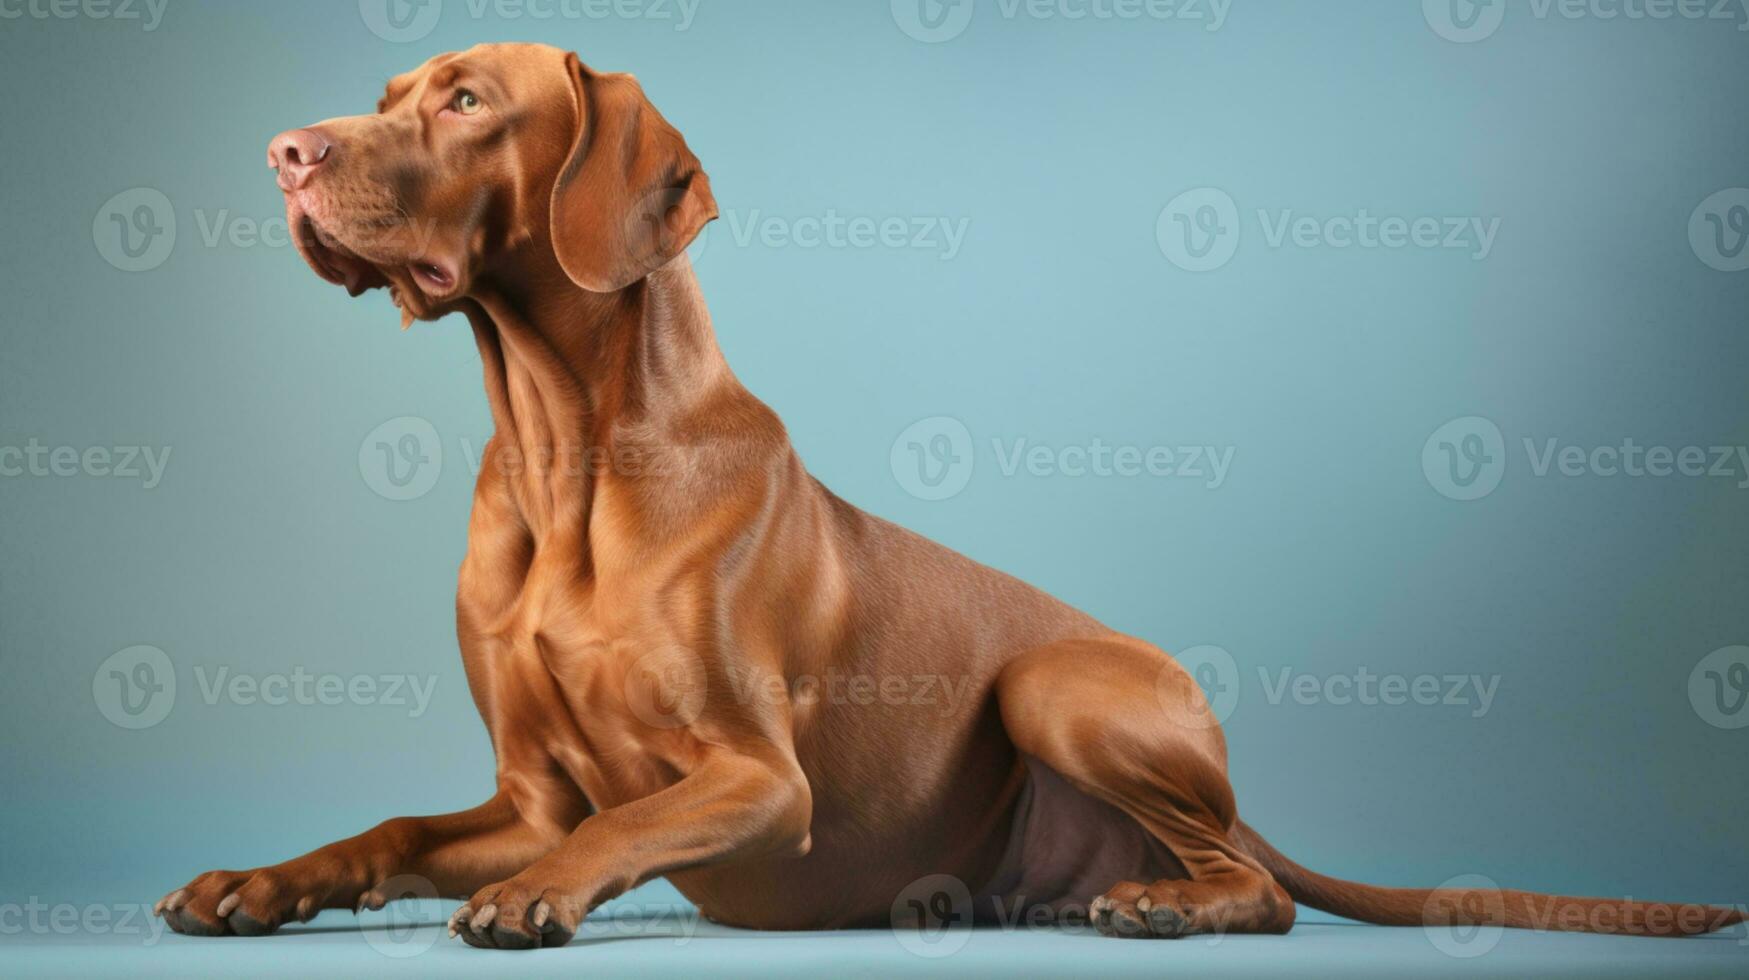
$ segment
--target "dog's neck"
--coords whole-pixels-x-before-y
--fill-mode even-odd
[[[496,439],[531,529],[585,526],[597,482],[617,476],[652,474],[690,440],[684,432],[703,404],[741,390],[721,354],[695,277],[684,255],[617,294],[596,294],[577,287],[560,273],[507,288],[481,290],[468,310],[482,358],[487,396],[497,431]]]

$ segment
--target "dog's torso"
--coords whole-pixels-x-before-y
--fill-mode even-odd
[[[993,680],[1011,657],[1045,640],[1111,635],[1092,619],[1024,584],[842,502],[805,473],[774,416],[748,394],[651,427],[619,427],[601,438],[505,420],[540,417],[536,366],[521,365],[513,343],[505,343],[502,392],[508,411],[483,458],[458,594],[458,620],[470,686],[495,743],[501,781],[524,808],[566,831],[586,814],[652,797],[681,779],[721,729],[724,739],[765,735],[793,752],[814,798],[809,853],[671,874],[673,882],[707,914],[724,922],[770,928],[884,922],[894,895],[922,874],[948,873],[976,886],[993,878],[1010,839],[1013,810],[1028,778],[993,702]]]

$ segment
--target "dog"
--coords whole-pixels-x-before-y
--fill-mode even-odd
[[[1744,921],[1738,910],[1472,889],[1386,889],[1331,879],[1294,864],[1238,818],[1222,734],[1197,683],[1169,656],[1011,578],[847,504],[806,473],[776,416],[727,369],[685,250],[718,209],[702,164],[629,75],[594,72],[571,53],[540,45],[494,45],[439,56],[390,82],[374,114],[335,119],[276,135],[268,151],[301,255],[318,275],[357,294],[386,287],[407,324],[463,313],[477,341],[495,433],[482,457],[458,584],[456,626],[467,679],[496,751],[497,793],[476,808],[437,817],[402,817],[279,865],[202,874],[157,902],[171,929],[189,935],[261,935],[329,908],[379,908],[412,879],[464,902],[448,930],[476,948],[562,947],[595,906],[645,881],[665,876],[712,921],[761,930],[887,926],[918,908],[984,921],[1006,908],[1082,909],[1100,933],[1118,938],[1288,932],[1298,904],[1386,925],[1497,925],[1645,935],[1693,935]]]

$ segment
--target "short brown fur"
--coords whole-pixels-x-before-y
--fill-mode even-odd
[[[1486,922],[1566,928],[1517,912],[1525,894],[1386,890],[1324,878],[1293,865],[1238,820],[1222,737],[1197,686],[1171,658],[1013,579],[846,504],[807,475],[776,416],[738,383],[723,361],[684,249],[717,211],[709,181],[691,151],[629,76],[598,74],[555,48],[506,44],[441,56],[391,82],[378,112],[283,133],[269,149],[302,252],[319,274],[356,292],[387,285],[408,322],[465,313],[478,341],[496,433],[483,456],[459,581],[456,622],[466,675],[496,751],[498,793],[477,808],[439,817],[403,817],[277,866],[202,874],[158,903],[174,930],[197,935],[260,934],[326,909],[382,905],[396,876],[417,876],[466,902],[451,927],[475,947],[562,946],[595,904],[663,875],[714,920],[759,929],[812,929],[887,923],[896,896],[923,875],[952,874],[985,900],[1088,904],[1100,930],[1119,937],[1289,930],[1296,902],[1379,923]],[[1743,921],[1733,910],[1563,898],[1573,908],[1610,911],[1623,934],[1688,934]],[[965,694],[955,710],[880,696],[859,704],[804,680],[942,677]]]

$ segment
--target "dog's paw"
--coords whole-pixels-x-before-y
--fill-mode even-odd
[[[1094,901],[1089,910],[1093,926],[1104,935],[1127,938],[1178,938],[1195,935],[1218,936],[1236,933],[1286,934],[1294,923],[1294,906],[1289,896],[1272,880],[1264,876],[1235,873],[1205,880],[1165,879],[1146,886],[1131,882],[1120,882]]]
[[[320,910],[321,897],[298,886],[289,875],[275,868],[264,868],[251,871],[208,871],[160,899],[154,907],[154,914],[163,917],[172,930],[182,934],[200,936],[257,936],[271,934],[287,921],[308,921]]]
[[[1197,930],[1191,925],[1192,914],[1185,906],[1182,895],[1164,892],[1159,884],[1151,888],[1129,882],[1122,882],[1092,902],[1089,911],[1092,924],[1102,935],[1121,938],[1179,938]]]
[[[490,949],[527,949],[562,946],[570,942],[588,911],[587,907],[576,899],[573,889],[541,884],[541,877],[517,877],[482,889],[452,915],[448,928],[451,937],[459,937],[469,945]]]

